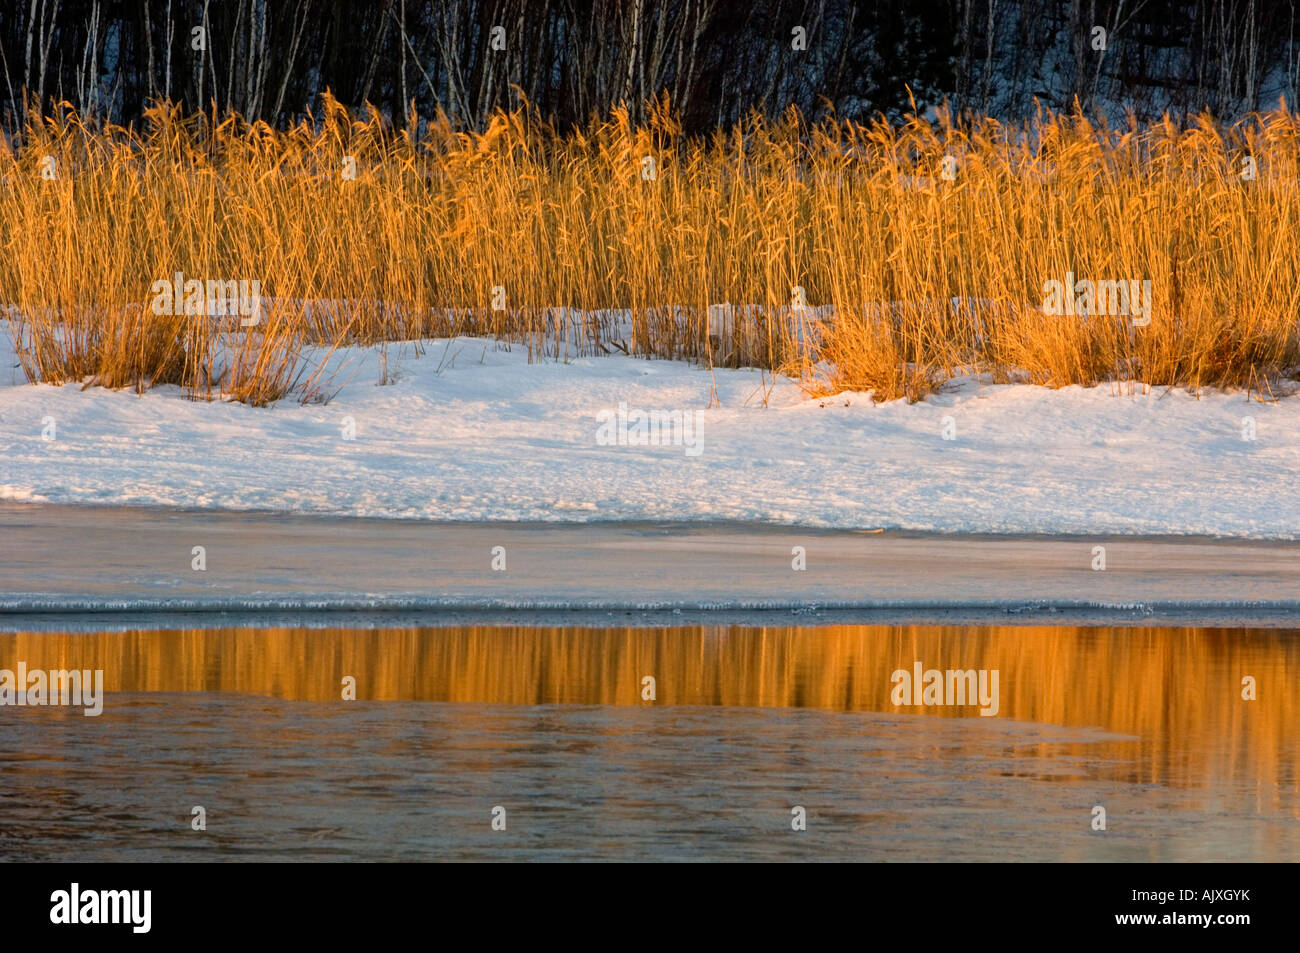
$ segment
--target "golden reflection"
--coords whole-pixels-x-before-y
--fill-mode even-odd
[[[928,669],[998,669],[1000,717],[1069,726],[1091,726],[1144,739],[1136,772],[1151,781],[1177,766],[1179,775],[1210,781],[1217,776],[1247,776],[1296,790],[1294,728],[1300,721],[1300,644],[1294,631],[1214,629],[880,626],[754,628],[711,626],[606,629],[470,626],[430,629],[219,629],[91,634],[0,634],[0,668],[102,669],[108,692],[223,691],[323,702],[339,700],[344,676],[355,676],[358,699],[540,704],[642,705],[642,677],[654,676],[657,705],[804,707],[978,719],[978,707],[895,707],[890,699],[892,672],[921,662]],[[1255,678],[1258,700],[1242,700],[1242,677]]]

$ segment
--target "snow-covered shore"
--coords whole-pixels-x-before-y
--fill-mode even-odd
[[[980,533],[1185,534],[1300,540],[1300,397],[1264,404],[1241,393],[1123,392],[1117,387],[1051,389],[960,380],[925,402],[873,404],[865,394],[810,401],[792,382],[751,370],[711,370],[675,362],[604,356],[528,364],[526,348],[477,339],[427,342],[419,358],[410,345],[336,353],[335,399],[322,405],[286,400],[270,408],[189,400],[174,386],[135,392],[25,384],[7,335],[0,333],[0,500],[171,506],[467,521],[730,520],[826,527]],[[685,445],[634,446],[638,413],[683,414]],[[630,442],[619,439],[619,429],[629,419]],[[381,364],[392,381],[380,386]]]

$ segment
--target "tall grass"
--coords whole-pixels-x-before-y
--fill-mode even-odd
[[[409,119],[418,139],[373,113],[357,118],[328,98],[320,113],[282,132],[235,116],[183,115],[165,103],[150,110],[146,129],[88,128],[71,109],[31,122],[17,145],[0,145],[0,293],[29,379],[143,387],[174,382],[193,392],[266,404],[292,391],[303,349],[470,332],[529,342],[533,354],[562,356],[573,346],[721,363],[748,363],[800,375],[812,392],[873,388],[878,398],[920,397],[962,369],[1055,386],[1137,378],[1153,385],[1252,387],[1294,373],[1300,362],[1300,188],[1300,116],[1282,109],[1226,129],[1206,117],[1187,129],[1164,122],[1112,130],[1076,116],[1042,115],[1018,127],[914,118],[904,125],[753,119],[703,140],[685,138],[666,102],[654,106],[645,125],[632,126],[625,112],[562,135],[527,110],[496,115],[484,133],[459,132],[442,116]],[[258,326],[241,329],[217,318],[152,314],[150,284],[180,271],[188,278],[257,279],[268,301]],[[1152,322],[1043,314],[1045,280],[1079,277],[1152,281]]]

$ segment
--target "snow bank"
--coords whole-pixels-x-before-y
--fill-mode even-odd
[[[873,404],[864,394],[809,401],[793,383],[752,370],[721,370],[617,356],[528,364],[526,348],[477,339],[425,342],[422,357],[409,344],[336,353],[331,368],[338,393],[330,403],[304,406],[289,400],[270,408],[190,401],[175,387],[145,393],[26,384],[6,335],[0,338],[0,499],[278,510],[440,520],[740,520],[824,527],[999,533],[1193,534],[1300,539],[1300,398],[1267,405],[1239,394],[1121,393],[1119,388],[992,386],[967,378],[921,404]],[[637,412],[692,415],[700,452],[667,439],[659,446],[635,446]],[[622,426],[631,440],[609,440],[610,426]]]

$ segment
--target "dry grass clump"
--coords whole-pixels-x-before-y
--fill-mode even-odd
[[[623,113],[563,135],[527,110],[497,115],[483,133],[457,131],[441,114],[400,133],[375,112],[358,119],[327,97],[321,112],[282,132],[235,116],[183,115],[166,103],[151,109],[145,129],[85,126],[71,110],[31,121],[18,146],[0,145],[0,293],[29,379],[139,387],[171,382],[197,394],[268,404],[294,390],[304,349],[472,332],[526,343],[538,358],[619,347],[635,354],[768,367],[802,376],[811,392],[870,388],[878,398],[921,398],[961,368],[1056,386],[1135,378],[1157,385],[1246,387],[1293,372],[1300,363],[1300,251],[1300,117],[1281,109],[1227,129],[1206,118],[1186,130],[1167,122],[1111,130],[1078,117],[1043,115],[1015,129],[994,122],[806,123],[792,111],[776,122],[756,118],[704,140],[686,139],[665,102],[638,128]],[[205,314],[154,314],[151,286],[178,273],[189,279],[257,280],[265,300],[257,325]],[[1127,316],[1043,314],[1044,284],[1069,272],[1081,279],[1151,282],[1151,323],[1137,327]]]

